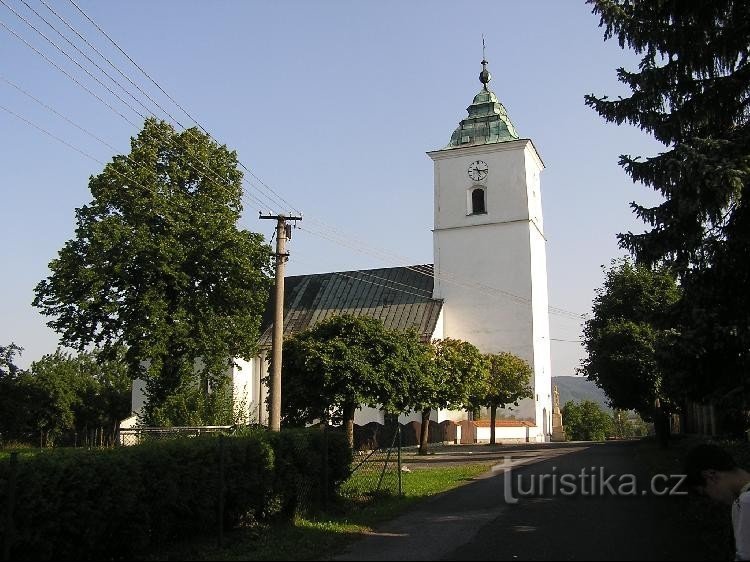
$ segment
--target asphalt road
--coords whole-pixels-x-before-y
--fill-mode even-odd
[[[536,458],[520,457],[479,479],[457,489],[422,502],[416,508],[376,529],[373,534],[353,544],[335,559],[350,560],[706,560],[709,552],[699,535],[686,528],[680,514],[689,500],[683,496],[658,496],[651,493],[651,473],[638,462],[636,443],[604,443],[586,447],[540,449]],[[676,483],[677,479],[657,482],[657,493]],[[553,475],[557,477],[557,494],[552,491]],[[603,475],[608,481],[615,494],[606,486],[602,487]],[[544,490],[540,490],[542,475],[546,475]],[[573,495],[563,495],[560,491],[573,492],[573,485],[577,488]]]

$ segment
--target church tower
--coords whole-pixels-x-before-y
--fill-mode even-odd
[[[468,115],[455,130],[447,147],[427,153],[434,162],[434,298],[443,299],[443,336],[469,341],[486,353],[511,352],[525,359],[533,369],[532,389],[534,396],[509,413],[534,423],[529,435],[531,441],[547,440],[551,430],[552,407],[546,252],[539,177],[544,166],[531,140],[520,138],[505,109],[488,86],[491,79],[486,60],[482,60],[483,69],[479,76],[482,88],[467,109]]]

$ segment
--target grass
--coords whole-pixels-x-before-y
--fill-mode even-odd
[[[226,534],[223,548],[218,548],[216,538],[195,540],[154,554],[151,560],[294,560],[318,559],[341,549],[348,543],[360,537],[379,523],[393,518],[428,497],[456,487],[488,470],[490,464],[472,464],[462,466],[423,468],[403,474],[403,496],[381,496],[366,501],[360,496],[338,500],[326,513],[311,517],[298,517],[293,523],[270,525],[252,525]],[[360,489],[374,477],[373,471],[363,471],[353,476],[343,487],[344,494]]]

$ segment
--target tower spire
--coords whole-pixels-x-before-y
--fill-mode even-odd
[[[484,36],[482,33],[483,54],[483,58],[481,62],[483,69],[480,74],[479,77],[480,82],[483,84],[483,88],[485,91],[489,91],[487,85],[491,79],[491,75],[487,69],[488,62],[486,59],[485,49],[486,49]]]

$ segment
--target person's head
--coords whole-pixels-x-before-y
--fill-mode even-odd
[[[738,467],[731,455],[719,446],[708,444],[702,444],[695,447],[688,453],[685,463],[686,481],[691,490],[722,503],[731,504],[747,481],[747,473]]]

